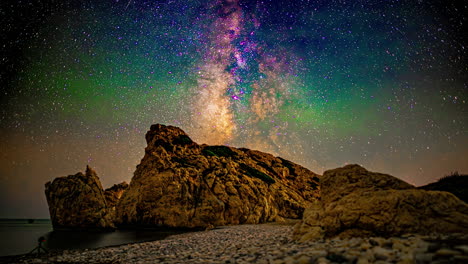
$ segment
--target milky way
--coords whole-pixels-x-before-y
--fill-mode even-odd
[[[192,114],[191,125],[196,138],[202,142],[210,144],[231,144],[250,147],[256,149],[277,153],[276,149],[281,145],[277,140],[278,136],[283,135],[279,131],[284,128],[285,124],[275,123],[276,115],[280,112],[280,108],[291,93],[290,81],[279,76],[291,74],[287,71],[290,68],[284,60],[290,55],[282,53],[282,59],[265,51],[265,45],[256,39],[256,31],[261,25],[254,15],[244,12],[238,1],[227,1],[218,6],[217,19],[210,25],[211,31],[208,36],[206,44],[206,53],[200,63],[198,75],[198,85],[193,89],[196,95],[193,99],[194,108]],[[257,139],[256,135],[260,133],[256,125],[263,121],[272,122],[265,138],[265,134]]]
[[[339,1],[233,0],[193,1],[171,0],[149,1],[44,1],[35,0],[1,4],[2,26],[1,64],[0,155],[0,217],[48,217],[42,184],[54,178],[82,171],[88,163],[97,171],[105,187],[120,181],[129,181],[144,152],[144,134],[154,122],[179,126],[197,142],[250,148],[268,152],[298,163],[318,173],[349,163],[358,163],[370,170],[389,173],[416,185],[425,184],[454,171],[468,172],[468,81],[466,28],[468,8],[462,1]]]

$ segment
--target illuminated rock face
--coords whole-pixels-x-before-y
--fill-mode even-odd
[[[397,236],[407,233],[427,234],[432,233],[459,233],[468,232],[468,205],[450,193],[446,192],[420,190],[392,176],[383,174],[370,172],[357,165],[349,165],[342,168],[326,171],[320,179],[321,201],[315,203],[305,211],[302,221],[296,225],[294,233],[295,238],[303,241],[338,236],[344,237],[363,236]]]
[[[259,151],[221,146],[198,145],[183,131],[175,126],[153,125],[146,135],[148,145],[145,150],[145,155],[136,170],[130,184],[123,183],[115,185],[104,191],[95,172],[88,167],[85,174],[79,173],[66,177],[60,177],[46,184],[46,195],[54,228],[86,228],[113,229],[116,224],[122,226],[134,226],[203,228],[231,224],[255,223],[279,221],[289,218],[300,219],[306,207],[318,199],[318,175],[294,163]]]
[[[99,180],[96,174],[91,168],[87,167],[85,174],[79,173],[65,177],[60,177],[51,182],[46,183],[45,188],[45,192],[49,208],[50,215],[54,229],[69,228],[88,229],[92,228],[103,229],[115,229],[113,216],[111,211],[107,205],[103,189]]]
[[[231,224],[257,223],[281,220],[285,218],[301,218],[305,208],[318,199],[318,175],[292,162],[258,151],[222,146],[199,145],[191,140],[186,133],[177,127],[158,125],[152,126],[146,137],[147,145],[144,157],[135,172],[128,189],[119,201],[116,212],[116,224],[124,226],[138,225],[201,228]]]
[[[320,177],[309,170],[291,162],[259,151],[233,147],[200,145],[192,141],[188,135],[179,128],[157,124],[152,126],[146,135],[147,145],[143,159],[137,167],[130,184],[121,183],[104,191],[95,172],[88,167],[86,172],[59,178],[47,183],[45,191],[54,228],[85,228],[112,229],[116,226],[134,226],[203,228],[231,224],[258,223],[283,220],[287,218],[302,219],[295,229],[294,236],[300,240],[305,240],[337,236],[347,237],[358,236],[396,236],[408,233],[425,234],[435,232],[445,233],[468,232],[468,205],[449,193],[445,192],[421,190],[392,176],[368,171],[357,164],[327,171]]]

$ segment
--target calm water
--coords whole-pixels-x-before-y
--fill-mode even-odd
[[[37,239],[43,235],[47,241],[42,244],[45,248],[54,250],[94,248],[138,242],[159,240],[169,236],[180,232],[171,231],[141,230],[118,230],[114,232],[105,233],[76,231],[53,231],[50,220],[35,220],[31,223],[24,219],[0,219],[0,256],[15,255],[28,253],[38,245]]]

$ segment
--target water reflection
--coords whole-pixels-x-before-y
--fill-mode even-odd
[[[52,226],[49,219],[31,221],[27,219],[0,219],[0,249],[0,256],[26,254],[38,246],[38,238],[44,236],[46,241],[41,245],[49,251],[71,249],[86,249],[126,244],[139,242],[159,240],[166,238],[167,236],[186,232],[189,230],[157,229],[137,229],[119,230],[112,232],[71,231],[52,231]]]
[[[54,231],[50,232],[45,235],[46,239],[44,246],[49,249],[55,250],[74,249],[96,248],[108,246],[125,244],[148,241],[160,240],[165,238],[170,235],[181,233],[181,231],[147,230],[117,230],[113,232],[103,232],[81,231]]]

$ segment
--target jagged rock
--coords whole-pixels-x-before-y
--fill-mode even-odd
[[[51,218],[54,229],[67,228],[90,229],[111,229],[115,228],[112,216],[107,205],[102,186],[97,175],[91,168],[87,167],[85,174],[80,172],[74,175],[56,178],[53,182],[47,182],[45,186],[45,192],[49,208]]]
[[[320,179],[321,201],[315,203],[305,211],[302,221],[295,226],[294,237],[302,241],[337,236],[345,237],[362,236],[397,236],[407,233],[417,233],[421,234],[436,233],[447,233],[468,232],[468,205],[457,198],[453,194],[446,192],[420,190],[400,180],[389,175],[370,172],[357,165],[349,165],[342,168],[326,171]]]
[[[286,218],[301,218],[305,207],[318,198],[318,175],[292,162],[258,151],[222,146],[197,145],[185,132],[175,126],[152,125],[146,136],[147,145],[145,155],[135,172],[128,189],[123,195],[118,204],[116,222],[120,225],[140,225],[182,227],[207,227],[231,224],[256,223],[279,220]]]

